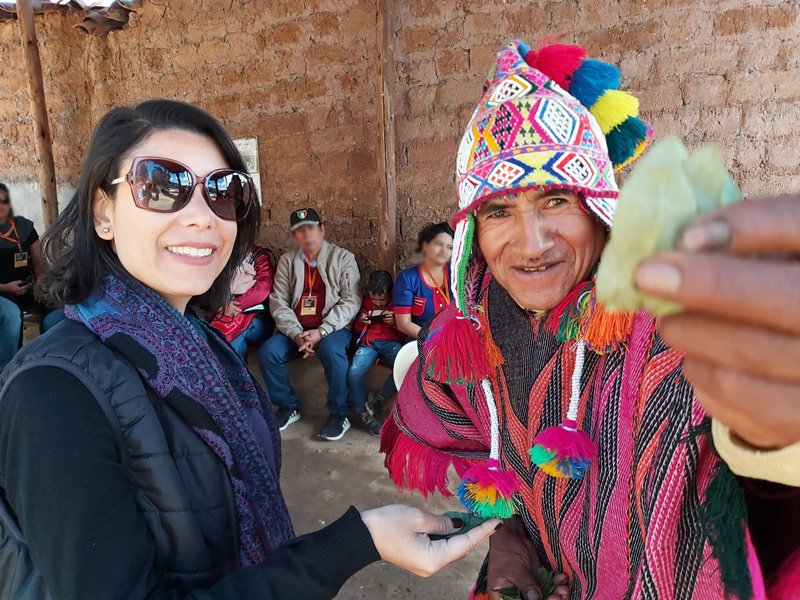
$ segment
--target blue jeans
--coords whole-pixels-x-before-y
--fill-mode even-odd
[[[243,360],[246,359],[247,351],[249,346],[259,347],[267,340],[274,330],[274,322],[271,317],[255,317],[251,323],[245,331],[231,341],[231,344],[235,351],[241,356]]]
[[[22,318],[22,311],[19,305],[7,298],[0,296],[0,370],[2,370],[12,359],[19,349],[21,344],[23,323]]]
[[[297,409],[300,405],[290,382],[285,364],[302,356],[295,342],[281,333],[276,333],[263,344],[258,353],[258,360],[271,400],[277,407]],[[316,354],[323,366],[328,386],[327,407],[330,415],[348,416],[348,393],[347,382],[348,360],[347,351],[352,335],[348,329],[342,329],[327,335],[319,344]]]
[[[354,404],[355,410],[360,414],[366,410],[367,393],[364,382],[364,377],[379,358],[389,366],[393,366],[398,353],[402,347],[401,342],[386,340],[376,340],[367,345],[359,345],[348,372],[348,379],[350,391]],[[391,372],[382,389],[383,396],[388,399],[397,392]]]

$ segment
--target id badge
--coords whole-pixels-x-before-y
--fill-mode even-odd
[[[317,312],[317,300],[316,296],[310,296],[302,299],[302,303],[301,307],[300,316],[315,316]]]
[[[14,254],[14,268],[23,268],[29,265],[29,252],[19,252]]]

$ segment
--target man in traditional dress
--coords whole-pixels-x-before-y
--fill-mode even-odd
[[[541,597],[533,572],[540,564],[558,573],[553,597],[604,600],[627,598],[694,599],[749,598],[789,598],[800,578],[800,493],[800,388],[800,329],[796,317],[771,319],[756,309],[754,325],[744,330],[728,286],[718,286],[716,304],[705,283],[693,295],[686,286],[719,263],[704,254],[699,263],[678,253],[658,257],[641,267],[637,283],[645,291],[682,302],[689,312],[664,321],[662,329],[678,348],[667,345],[650,313],[611,314],[595,298],[593,277],[614,218],[618,190],[613,171],[633,162],[647,146],[652,132],[638,117],[637,99],[621,91],[619,69],[587,57],[580,46],[551,45],[534,50],[517,41],[502,48],[460,146],[457,158],[459,210],[454,217],[453,303],[419,334],[419,356],[403,382],[395,411],[382,430],[382,444],[390,474],[398,486],[449,495],[447,473],[452,465],[461,479],[459,498],[475,514],[509,519],[492,539],[490,555],[472,596],[498,598],[498,588],[516,587],[525,599]],[[800,252],[797,235],[800,210],[785,203],[795,220],[770,248],[742,234],[742,208],[734,207],[732,220],[707,223],[684,236],[687,251]],[[769,393],[785,410],[783,423],[770,406],[761,416],[744,402],[733,381],[755,394]],[[715,341],[756,339],[762,357],[776,358],[767,369],[747,350],[710,348]],[[777,292],[797,310],[800,295],[799,272],[787,262],[778,265],[794,284]],[[742,259],[728,257],[723,272],[754,267]],[[693,329],[718,336],[701,345]],[[755,264],[774,280],[782,272]],[[752,297],[740,294],[745,307],[752,307]],[[796,358],[788,364],[775,350]]]

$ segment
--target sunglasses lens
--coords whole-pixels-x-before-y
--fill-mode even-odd
[[[253,196],[253,183],[249,175],[241,172],[229,170],[221,170],[210,174],[205,180],[205,188],[210,207],[216,215],[223,219],[236,221],[244,219],[249,211]]]
[[[184,207],[188,201],[192,190],[192,177],[190,173],[180,166],[166,161],[151,159],[145,159],[137,163],[134,170],[133,185],[135,192],[135,201],[142,208],[157,212],[174,212]]]

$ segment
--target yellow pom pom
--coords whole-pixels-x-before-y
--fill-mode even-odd
[[[597,121],[603,133],[607,134],[612,130],[620,125],[628,118],[632,116],[638,116],[639,108],[639,100],[629,93],[617,90],[607,90],[603,94],[590,109],[590,111]]]

